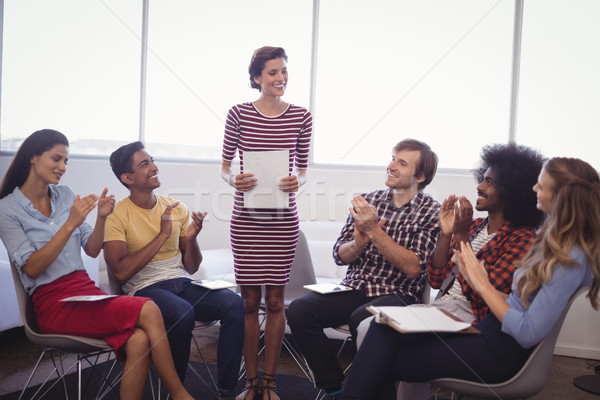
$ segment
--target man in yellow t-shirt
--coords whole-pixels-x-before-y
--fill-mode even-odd
[[[202,321],[220,320],[221,326],[218,348],[218,380],[221,399],[233,398],[240,365],[244,334],[244,307],[240,297],[229,289],[211,290],[193,284],[191,275],[198,270],[202,257],[197,241],[197,235],[201,231],[206,213],[190,212],[185,205],[171,198],[153,193],[159,186],[158,169],[153,159],[145,150],[142,142],[134,142],[121,147],[111,154],[110,161],[114,173],[121,183],[129,189],[130,195],[117,203],[106,224],[103,250],[107,266],[126,294],[153,298],[162,313],[176,369],[183,383],[189,358],[192,332],[195,320]]]

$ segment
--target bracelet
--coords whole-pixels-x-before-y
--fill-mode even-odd
[[[235,189],[235,175],[231,174],[233,175],[230,175],[229,182],[230,186],[234,187]],[[232,181],[233,179],[233,183]]]

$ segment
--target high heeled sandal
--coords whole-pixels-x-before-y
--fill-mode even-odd
[[[277,385],[275,384],[276,380],[275,379],[275,375],[264,373],[263,376],[263,380],[264,384],[262,385],[263,391],[263,400],[264,398],[264,391],[266,391],[268,400],[271,400],[271,391],[277,394]]]
[[[234,399],[239,400],[247,400],[250,393],[250,392],[254,392],[254,396],[253,399],[256,399],[260,394],[260,390],[262,389],[262,385],[258,385],[258,376],[255,377],[246,379],[247,382],[245,387],[243,391]],[[257,384],[252,384],[255,380]]]

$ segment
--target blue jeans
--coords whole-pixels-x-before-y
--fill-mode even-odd
[[[382,399],[387,398],[375,393],[376,389],[392,385],[395,380],[410,382],[425,382],[438,378],[445,377],[489,383],[503,382],[516,374],[526,361],[533,348],[524,349],[510,336],[501,331],[501,324],[492,313],[485,317],[474,326],[480,330],[481,334],[447,333],[400,333],[387,325],[372,322],[361,346],[355,358],[341,398],[345,400],[355,400]]]
[[[340,388],[344,377],[343,372],[328,339],[323,330],[327,328],[348,324],[353,338],[356,338],[357,328],[361,321],[372,315],[365,307],[369,305],[379,306],[390,305],[405,305],[414,303],[410,296],[394,295],[386,295],[378,297],[367,297],[364,290],[354,290],[341,293],[327,294],[310,293],[294,300],[287,309],[287,322],[294,338],[314,375],[316,387],[330,392]]]
[[[180,278],[159,282],[137,291],[134,295],[152,298],[158,306],[162,313],[176,370],[183,383],[189,359],[192,333],[195,324],[195,320],[203,322],[219,320],[221,325],[218,346],[218,359],[217,364],[219,389],[230,391],[235,389],[237,383],[243,345],[244,333],[244,307],[240,296],[229,289],[211,290],[192,284],[190,279]]]

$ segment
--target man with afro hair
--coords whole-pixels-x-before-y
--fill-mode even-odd
[[[469,242],[480,260],[484,260],[488,270],[489,279],[499,291],[509,294],[511,288],[512,278],[517,263],[529,249],[535,237],[535,230],[541,223],[544,214],[536,208],[536,194],[531,189],[536,183],[544,161],[543,156],[531,148],[510,143],[489,145],[482,149],[480,163],[473,172],[478,183],[475,210],[487,212],[487,218],[473,218],[473,207],[466,197],[453,195],[444,200],[440,214],[440,235],[435,252],[430,261],[427,272],[431,287],[440,289],[436,299],[445,301],[445,308],[453,307],[453,311],[466,321],[476,321],[487,315],[489,309],[479,294],[470,287],[463,277],[457,274],[458,268],[452,261],[453,250],[459,242]]]

